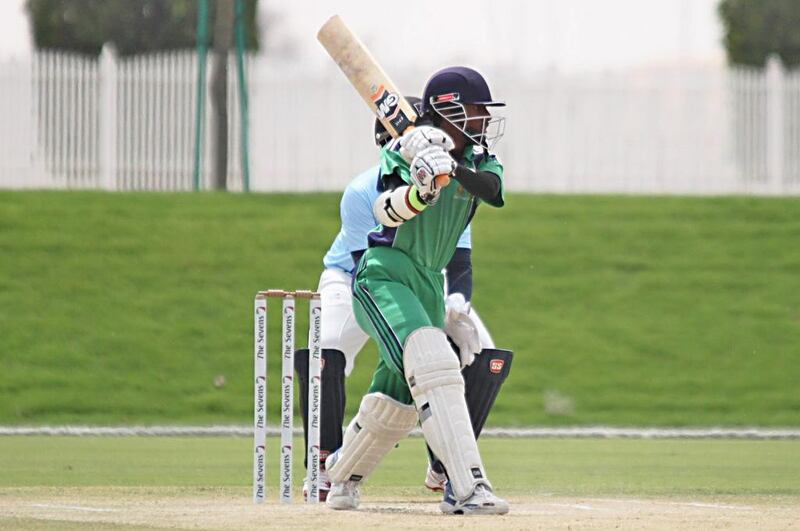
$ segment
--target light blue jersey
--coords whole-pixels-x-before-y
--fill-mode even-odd
[[[370,231],[377,227],[379,223],[375,218],[373,212],[373,204],[383,190],[380,177],[380,167],[376,165],[362,173],[350,182],[344,191],[340,204],[341,228],[330,248],[323,259],[324,267],[338,269],[351,274],[355,266],[350,253],[367,249],[367,236]],[[471,229],[469,224],[462,234],[457,244],[458,248],[471,248]]]

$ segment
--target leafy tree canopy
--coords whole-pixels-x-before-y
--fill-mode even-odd
[[[196,46],[197,30],[198,0],[27,0],[26,7],[30,19],[36,47],[43,49],[57,49],[94,55],[99,54],[105,42],[113,43],[121,56],[165,50],[192,48]],[[257,0],[245,0],[245,27],[248,49],[258,49],[257,16]],[[213,21],[215,9],[212,0],[209,4],[209,42],[213,41]]]
[[[719,5],[719,11],[725,30],[724,43],[730,63],[756,66],[764,66],[769,55],[778,54],[786,67],[800,66],[800,0],[722,0]]]

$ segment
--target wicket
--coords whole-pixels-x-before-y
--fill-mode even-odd
[[[254,316],[254,362],[255,366],[254,413],[254,446],[253,493],[254,503],[264,503],[266,496],[267,369],[267,301],[270,297],[283,299],[282,314],[282,382],[281,401],[280,499],[282,503],[292,503],[293,434],[294,413],[293,402],[293,386],[295,339],[295,307],[297,299],[309,299],[309,348],[308,433],[307,474],[308,492],[307,503],[319,503],[320,441],[321,387],[321,301],[319,293],[305,290],[289,291],[272,289],[256,293]]]

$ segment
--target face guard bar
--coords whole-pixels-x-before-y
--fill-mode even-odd
[[[475,144],[491,150],[504,135],[505,127],[505,117],[497,117],[490,114],[469,116],[464,105],[460,100],[460,96],[457,92],[431,97],[430,104],[431,108],[438,114],[459,130],[470,140]],[[491,105],[491,102],[476,102],[475,105]]]

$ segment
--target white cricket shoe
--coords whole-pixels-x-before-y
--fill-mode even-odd
[[[357,481],[345,481],[341,483],[332,483],[326,497],[326,504],[330,507],[336,510],[349,510],[356,509],[360,502],[360,493]],[[334,466],[339,456],[339,450],[329,455],[326,459],[326,470]],[[326,479],[328,477],[326,472]]]
[[[445,492],[444,498],[440,505],[440,510],[445,514],[468,515],[495,515],[506,514],[509,510],[509,506],[508,502],[494,495],[488,486],[481,484],[476,486],[472,494],[465,500],[459,501],[454,498],[448,482]]]
[[[324,469],[320,469],[319,474],[319,502],[325,502],[327,498],[328,493],[331,487],[331,482],[327,473]],[[302,494],[304,500],[308,500],[308,492],[309,490],[307,477],[303,482]]]
[[[430,464],[428,464],[426,476],[425,481],[425,486],[430,490],[436,492],[444,492],[447,481],[447,476],[443,473],[439,473],[433,470]]]
[[[338,510],[349,510],[356,509],[360,502],[360,494],[357,481],[346,481],[345,482],[332,484],[330,490],[327,495],[326,504],[333,509]]]

